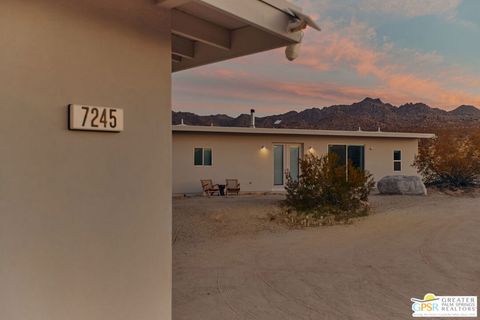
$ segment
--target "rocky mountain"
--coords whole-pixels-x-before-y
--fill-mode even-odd
[[[328,107],[307,109],[300,112],[292,111],[282,114],[256,118],[256,126],[270,128],[295,128],[341,130],[376,130],[380,129],[384,131],[409,131],[414,130],[418,131],[439,130],[447,128],[452,129],[480,128],[480,109],[473,106],[463,105],[451,111],[434,108],[422,103],[409,103],[398,107],[384,102],[379,99],[367,98],[359,102],[348,105],[336,105]],[[192,113],[180,112],[173,112],[173,124],[180,124],[183,118],[183,123],[188,125],[219,126],[248,127],[250,123],[250,115],[244,114],[237,117],[232,117],[222,114],[206,116],[200,116]]]

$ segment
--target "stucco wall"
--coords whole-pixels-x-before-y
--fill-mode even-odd
[[[317,155],[327,153],[329,144],[365,145],[365,168],[373,174],[376,181],[387,175],[417,175],[416,169],[411,166],[418,148],[418,141],[414,139],[335,137],[292,136],[270,135],[253,135],[176,132],[173,135],[173,194],[192,193],[201,192],[200,179],[213,179],[215,183],[225,183],[225,178],[235,178],[240,180],[242,191],[271,191],[275,189],[273,185],[273,143],[296,143],[303,144],[305,153],[311,146]],[[213,156],[213,165],[209,167],[194,167],[193,153],[195,147],[201,147],[212,148]],[[393,172],[393,150],[402,150],[402,172]],[[261,146],[265,146],[266,150],[261,150]]]
[[[170,17],[148,0],[92,0],[74,1],[52,0],[1,0],[0,6],[0,320],[71,320],[171,319],[171,170],[170,83]],[[125,131],[119,134],[67,131],[67,106],[74,103],[119,107],[125,109]]]

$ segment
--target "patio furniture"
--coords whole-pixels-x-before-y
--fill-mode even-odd
[[[238,195],[240,191],[240,184],[239,184],[237,179],[226,179],[226,193],[227,197],[229,194],[236,194],[238,197]]]
[[[219,188],[217,184],[214,185],[211,179],[206,179],[204,180],[200,180],[204,194],[208,196],[211,196],[215,194],[221,195],[220,194]]]

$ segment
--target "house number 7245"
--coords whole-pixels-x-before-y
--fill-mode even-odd
[[[75,105],[73,104],[69,106],[69,130],[101,131],[118,132],[123,131],[124,114],[122,109],[117,108],[82,105]]]

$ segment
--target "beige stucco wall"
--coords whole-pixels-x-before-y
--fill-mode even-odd
[[[84,0],[80,1],[50,0],[1,0],[0,6],[0,319],[11,320],[136,320],[171,319],[171,208],[170,35],[169,16],[148,0]],[[68,103],[75,103],[118,107],[125,109],[125,131],[119,134],[67,131],[67,107]]]
[[[387,175],[417,175],[416,169],[411,166],[418,148],[418,141],[414,139],[335,137],[296,136],[208,133],[174,132],[173,137],[173,194],[196,193],[201,192],[200,179],[213,179],[215,183],[225,183],[225,178],[235,178],[240,180],[242,191],[254,192],[278,190],[273,185],[273,144],[280,143],[302,144],[306,153],[311,146],[317,155],[327,153],[329,144],[365,145],[365,168],[372,173],[376,181]],[[213,156],[213,165],[209,167],[195,167],[193,155],[195,147],[212,148]],[[393,172],[393,150],[402,150],[402,172]],[[266,150],[261,150],[262,146],[266,146]]]

